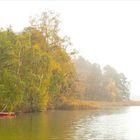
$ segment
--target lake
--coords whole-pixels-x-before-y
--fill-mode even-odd
[[[140,107],[122,107],[124,108],[119,108],[96,110],[83,110],[77,111],[79,110],[71,111],[50,111],[38,113],[31,113],[19,115],[15,118],[0,118],[0,140],[140,140]]]

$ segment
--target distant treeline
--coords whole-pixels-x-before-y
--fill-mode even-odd
[[[99,64],[92,64],[80,57],[77,59],[73,60],[71,56],[75,55],[75,51],[67,51],[67,48],[70,44],[69,38],[66,36],[62,38],[59,34],[59,16],[52,12],[44,12],[38,17],[30,19],[30,26],[25,28],[22,32],[18,33],[14,32],[11,27],[4,29],[0,28],[0,111],[34,111],[49,108],[56,108],[61,104],[63,99],[76,98],[88,100],[107,100],[112,101],[129,100],[129,83],[124,75],[125,74],[119,74],[116,70],[109,66],[107,66],[101,71]]]
[[[90,100],[113,101],[122,101],[129,100],[130,92],[129,90],[130,84],[127,80],[127,79],[123,73],[119,73],[112,67],[108,65],[106,65],[102,70],[99,64],[95,63],[92,64],[88,61],[83,58],[84,57],[79,56],[78,58],[73,60],[75,67],[77,75],[77,89],[76,87],[77,93],[77,98],[82,99]]]

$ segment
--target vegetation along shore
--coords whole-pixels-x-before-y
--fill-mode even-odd
[[[102,69],[99,64],[95,63],[91,63],[83,58],[82,56],[78,56],[77,51],[71,48],[71,43],[69,37],[65,36],[60,36],[59,22],[59,17],[55,12],[49,11],[41,14],[40,16],[30,19],[30,25],[24,28],[23,31],[16,33],[10,26],[6,29],[1,28],[0,31],[0,111],[5,111],[26,112],[43,110],[52,109],[92,109],[112,106],[133,105],[139,105],[140,103],[136,102],[130,101],[130,84],[125,75],[119,72],[109,65],[105,65]]]

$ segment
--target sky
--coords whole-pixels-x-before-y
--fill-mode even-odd
[[[98,63],[102,66],[108,64],[112,66],[120,72],[123,72],[131,83],[131,99],[139,100],[140,98],[140,50],[140,2],[138,1],[93,1],[89,0],[81,1],[80,0],[70,1],[66,0],[66,1],[53,0],[47,1],[35,1],[0,1],[0,27],[7,27],[10,25],[12,26],[14,31],[21,31],[24,27],[29,25],[29,17],[37,15],[45,11],[52,10],[60,14],[60,18],[61,22],[60,27],[62,35],[68,35],[71,39],[74,48],[78,50],[79,54],[86,58],[88,60],[93,63]]]

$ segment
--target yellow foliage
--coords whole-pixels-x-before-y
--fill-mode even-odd
[[[33,48],[38,49],[40,48],[38,44],[36,43],[33,47]]]

